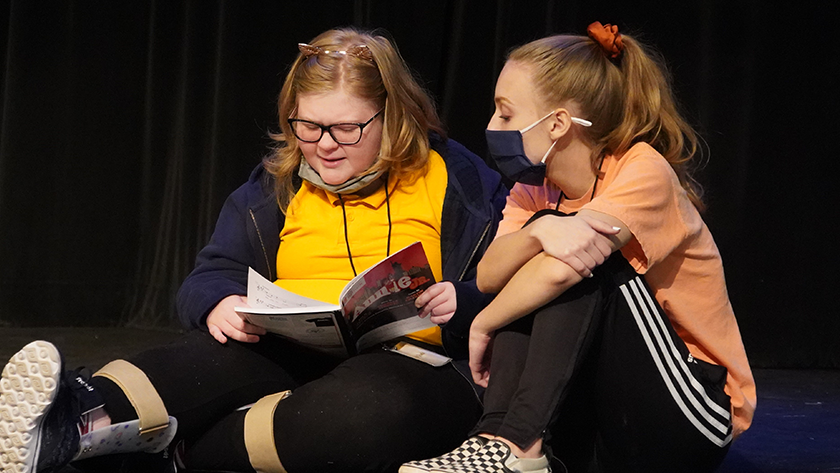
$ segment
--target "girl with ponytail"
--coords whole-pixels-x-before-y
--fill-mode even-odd
[[[474,319],[470,331],[470,366],[475,383],[486,387],[483,416],[460,448],[440,457],[404,464],[400,473],[443,472],[549,472],[563,464],[570,471],[713,472],[722,461],[732,441],[750,426],[756,402],[755,385],[726,288],[720,254],[701,216],[703,193],[691,174],[699,138],[679,114],[664,67],[652,52],[611,25],[591,24],[587,36],[551,36],[513,49],[498,79],[495,94],[496,110],[486,129],[488,148],[500,170],[514,181],[497,236],[478,265],[478,289],[499,295]]]

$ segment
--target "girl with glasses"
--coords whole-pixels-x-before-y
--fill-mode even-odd
[[[701,216],[701,193],[690,172],[698,138],[677,111],[665,71],[648,50],[630,36],[618,34],[615,26],[593,23],[588,36],[552,36],[513,49],[498,79],[495,92],[496,110],[486,129],[488,146],[501,171],[518,182],[511,190],[497,236],[478,266],[478,289],[499,294],[473,321],[470,332],[470,366],[475,382],[486,387],[483,415],[464,445],[441,457],[407,463],[399,472],[549,472],[551,453],[571,471],[650,472],[712,472],[720,464],[733,439],[749,428],[756,402],[755,385],[725,285],[721,256]]]
[[[0,422],[0,471],[49,472],[76,458],[78,467],[116,470],[120,452],[162,452],[167,455],[135,454],[121,466],[136,471],[173,471],[172,457],[182,469],[206,471],[317,472],[392,471],[409,459],[438,454],[457,446],[481,413],[480,403],[467,366],[467,342],[471,321],[489,299],[475,287],[476,264],[495,234],[507,192],[499,176],[460,144],[446,139],[431,100],[414,79],[393,44],[383,36],[347,29],[327,30],[301,49],[284,82],[278,101],[280,131],[275,150],[226,201],[209,244],[199,253],[196,266],[177,294],[178,315],[192,331],[176,343],[108,364],[91,378],[64,374],[60,352],[48,342],[34,342],[20,351],[3,370],[0,399],[15,406]],[[240,319],[233,307],[247,305],[246,291],[249,266],[289,291],[328,302],[337,302],[340,290],[354,275],[414,241],[421,240],[437,282],[416,300],[418,313],[438,326],[408,336],[410,343],[454,359],[438,367],[376,347],[344,361],[287,343]]]

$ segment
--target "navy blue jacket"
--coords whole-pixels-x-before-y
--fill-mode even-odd
[[[246,295],[248,267],[252,267],[269,280],[276,279],[276,261],[280,234],[285,219],[275,200],[273,177],[260,165],[252,173],[248,181],[232,193],[223,206],[210,242],[198,254],[196,266],[181,286],[177,296],[177,310],[182,323],[189,328],[206,328],[205,319],[218,302],[230,295]],[[472,320],[489,301],[489,297],[479,292],[475,285],[476,265],[495,235],[508,192],[497,173],[489,168],[480,158],[453,140],[443,141],[432,137],[431,145],[444,159],[449,174],[442,212],[441,245],[443,279],[455,285],[457,297],[457,312],[443,327],[442,335],[446,352],[455,359],[467,359],[467,341]]]

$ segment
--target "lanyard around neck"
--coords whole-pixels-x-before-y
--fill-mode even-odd
[[[346,211],[344,202],[341,194],[337,194],[341,205],[343,218],[344,234],[348,257],[354,277],[358,275],[356,271],[349,243]],[[385,183],[386,207],[388,223],[388,231],[386,249],[386,257],[390,255],[390,249],[392,230],[392,225],[390,203],[388,185],[388,177],[386,174]]]

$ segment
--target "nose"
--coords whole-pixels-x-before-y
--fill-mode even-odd
[[[339,146],[337,142],[335,141],[330,133],[325,130],[320,139],[317,143],[318,147],[322,149],[329,150],[333,150]]]

